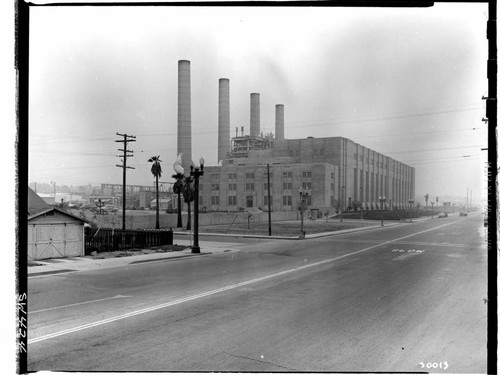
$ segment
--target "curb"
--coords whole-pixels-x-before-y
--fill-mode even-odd
[[[137,264],[150,262],[161,261],[178,260],[184,258],[193,257],[202,255],[206,255],[213,254],[212,252],[200,252],[202,253],[194,254],[187,254],[178,256],[161,258],[153,259],[148,259],[131,262],[127,264]]]
[[[54,274],[67,273],[71,272],[75,272],[78,270],[65,269],[61,269],[63,270],[44,271],[43,272],[31,273],[27,275],[28,277],[39,276],[49,275]]]

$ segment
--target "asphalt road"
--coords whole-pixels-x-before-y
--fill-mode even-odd
[[[456,216],[312,240],[247,240],[231,252],[175,260],[144,263],[121,268],[56,275],[29,280],[29,320],[28,371],[220,371],[281,372],[312,371],[397,372],[486,373],[487,293],[487,252],[481,216],[462,218]]]

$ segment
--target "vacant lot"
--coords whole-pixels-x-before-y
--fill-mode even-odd
[[[375,225],[379,225],[379,222],[369,221],[353,220],[340,222],[338,219],[325,221],[321,220],[312,221],[304,220],[304,229],[306,235],[311,234],[336,231],[345,229],[349,229]],[[267,236],[269,233],[269,224],[266,222],[252,222],[244,224],[227,224],[221,225],[201,226],[199,229],[200,233],[216,233],[239,234],[245,234],[262,235]],[[298,236],[300,233],[300,220],[295,221],[277,222],[271,222],[271,234],[274,236]]]

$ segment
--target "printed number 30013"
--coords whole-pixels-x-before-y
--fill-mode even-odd
[[[421,368],[433,369],[437,369],[438,368],[446,370],[449,366],[447,362],[446,361],[444,362],[431,362],[427,363],[419,362]]]

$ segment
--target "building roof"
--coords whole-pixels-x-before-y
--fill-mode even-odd
[[[28,216],[31,216],[37,214],[41,212],[45,212],[53,208],[48,204],[34,191],[29,187],[28,188]]]

